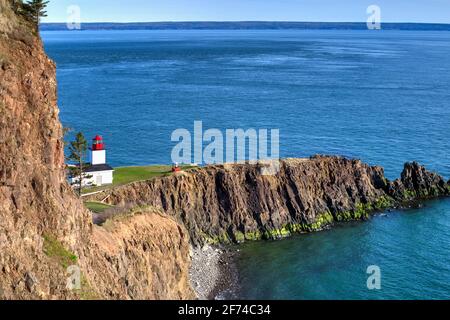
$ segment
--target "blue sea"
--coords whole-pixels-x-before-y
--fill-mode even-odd
[[[366,162],[383,166],[389,179],[400,175],[404,162],[416,160],[450,179],[450,31],[278,30],[156,30],[151,31],[49,31],[42,34],[47,52],[57,65],[60,116],[64,125],[91,136],[102,133],[108,148],[108,161],[114,166],[170,163],[172,147],[171,132],[181,128],[193,131],[194,121],[203,121],[203,129],[280,129],[280,152],[282,157],[302,157],[314,154],[336,154],[359,158]],[[450,200],[426,202],[423,208],[389,213],[374,217],[370,222],[349,224],[321,233],[297,236],[283,241],[252,243],[241,246],[238,262],[242,298],[287,299],[433,299],[450,298]],[[382,290],[368,290],[366,268],[371,265],[381,267]]]

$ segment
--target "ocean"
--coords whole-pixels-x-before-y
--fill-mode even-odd
[[[108,162],[114,166],[142,165],[171,163],[171,152],[176,142],[171,141],[171,133],[178,128],[193,131],[194,121],[202,121],[204,129],[280,129],[280,153],[282,157],[303,157],[315,154],[336,154],[360,159],[370,164],[383,166],[389,179],[400,175],[404,162],[416,160],[450,179],[450,57],[450,31],[348,30],[143,30],[121,31],[47,31],[42,33],[47,53],[57,64],[60,116],[64,125],[92,137],[96,134],[103,134],[108,150]],[[329,231],[308,235],[302,235],[278,242],[249,243],[242,246],[238,262],[240,273],[242,298],[295,299],[383,299],[450,298],[450,203],[447,199],[425,203],[423,208],[377,216],[368,222],[343,225]],[[369,290],[366,285],[368,265],[380,266],[382,278],[382,290]]]

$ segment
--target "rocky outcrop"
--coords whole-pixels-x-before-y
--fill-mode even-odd
[[[192,170],[176,175],[132,184],[116,188],[108,192],[108,202],[114,205],[133,204],[148,204],[160,208],[186,226],[194,243],[238,242],[266,238],[277,238],[300,232],[309,232],[323,229],[336,222],[367,218],[372,211],[401,206],[404,201],[416,200],[420,198],[441,196],[449,194],[449,188],[442,178],[415,163],[406,165],[401,179],[391,182],[386,179],[382,168],[368,166],[360,161],[337,157],[316,156],[309,159],[288,159],[281,162],[280,171],[273,175],[264,175],[261,165],[242,164],[238,165],[212,166]],[[98,194],[98,198],[105,198],[105,194]]]
[[[0,0],[0,299],[76,299],[93,296],[105,299],[121,298],[125,299],[142,298],[168,299],[173,298],[192,298],[193,294],[187,282],[189,260],[187,234],[170,218],[161,216],[153,210],[144,217],[132,217],[130,221],[121,221],[110,231],[92,226],[90,214],[75,196],[65,180],[62,129],[58,116],[56,93],[55,64],[45,55],[42,44],[33,26],[12,10],[12,1]],[[81,291],[67,290],[66,285],[68,276],[66,268],[72,264],[80,267],[84,285]]]
[[[447,184],[442,177],[435,173],[430,172],[416,162],[406,163],[400,179],[393,182],[389,183],[387,193],[391,196],[399,201],[411,201],[419,199],[433,198],[449,194],[450,190],[449,191],[450,181]]]

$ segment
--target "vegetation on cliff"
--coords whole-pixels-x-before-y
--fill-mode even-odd
[[[42,17],[47,17],[46,8],[49,2],[44,0],[30,0],[26,2],[19,0],[11,0],[11,7],[15,13],[24,17],[24,19],[33,23],[35,28],[38,29],[39,24]]]
[[[112,186],[107,185],[99,187],[88,187],[83,189],[83,193],[87,194],[94,192],[111,189],[111,187],[116,187],[132,183],[134,182],[145,181],[156,178],[165,177],[173,175],[172,166],[164,165],[152,165],[148,166],[136,166],[120,167],[114,168],[114,180]],[[187,165],[181,167],[182,170],[188,170],[194,167]]]

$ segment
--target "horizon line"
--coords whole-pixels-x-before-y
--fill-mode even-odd
[[[97,21],[81,22],[81,24],[102,24],[100,23],[109,24],[147,24],[170,23],[321,23],[348,24],[352,23],[361,24],[365,24],[368,22],[362,21],[295,21],[273,20],[226,20],[222,21],[218,20],[187,20],[183,21],[131,21],[125,22],[103,21]],[[381,22],[382,26],[384,24],[429,24],[450,25],[450,22]],[[39,24],[67,24],[67,22],[42,22]]]

